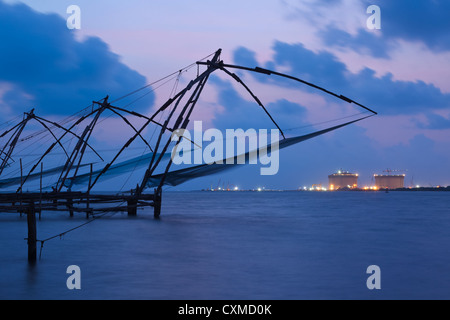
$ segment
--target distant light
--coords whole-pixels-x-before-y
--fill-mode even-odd
[[[420,185],[416,185],[416,188],[420,188]]]
[[[235,188],[234,186],[234,190],[237,191],[240,189],[236,186]]]
[[[260,188],[258,188],[257,191],[259,191],[259,192],[263,190]]]

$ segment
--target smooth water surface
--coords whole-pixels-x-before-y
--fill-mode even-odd
[[[26,216],[20,218],[18,214],[0,214],[0,299],[274,299],[450,299],[450,192],[179,192],[165,192],[161,220],[154,220],[152,210],[139,211],[137,217],[129,219],[125,213],[110,214],[64,236],[44,243],[41,260],[31,267],[27,261],[27,231]],[[38,224],[38,239],[45,239],[87,222],[83,214],[70,219],[67,213],[44,213]],[[81,270],[81,290],[69,290],[65,283],[70,275],[65,272],[69,265],[78,265]],[[369,290],[365,284],[369,276],[366,272],[370,265],[378,265],[381,270],[381,290]]]

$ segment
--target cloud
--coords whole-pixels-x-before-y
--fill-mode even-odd
[[[22,4],[8,5],[0,0],[0,38],[3,46],[0,52],[0,83],[6,83],[11,84],[1,97],[2,109],[9,109],[16,113],[29,110],[34,106],[38,113],[46,115],[61,115],[72,114],[88,105],[94,100],[100,100],[107,95],[116,98],[145,85],[147,81],[144,77],[121,62],[119,56],[111,52],[107,44],[97,37],[89,37],[79,42],[75,37],[74,31],[67,28],[65,20],[56,14],[41,14]],[[150,94],[133,106],[135,111],[144,111],[150,108],[154,100],[154,96]]]
[[[450,51],[450,34],[448,31],[450,28],[450,21],[448,14],[450,11],[450,2],[445,0],[436,0],[430,1],[422,0],[413,2],[406,0],[400,0],[392,1],[388,0],[378,1],[382,14],[382,31],[384,37],[392,39],[406,39],[412,41],[420,41],[427,45],[430,49],[437,51]]]
[[[229,81],[223,80],[216,76],[212,76],[209,81],[218,88],[218,103],[223,107],[223,111],[215,116],[213,123],[215,127],[221,130],[238,128],[246,130],[250,128],[259,129],[276,129],[276,127],[262,108],[255,102],[250,100],[252,99],[245,89],[240,90],[236,90]],[[286,128],[295,128],[307,124],[304,119],[307,112],[306,108],[299,104],[284,98],[280,98],[268,103],[262,102],[282,130]],[[242,97],[248,95],[248,100]]]
[[[418,128],[424,129],[441,130],[450,129],[450,119],[436,114],[431,114],[427,115],[427,123],[425,124],[422,122],[416,122]]]
[[[390,57],[389,52],[393,47],[392,43],[386,41],[386,40],[372,32],[360,28],[355,36],[342,30],[332,28],[328,28],[325,30],[318,33],[327,46],[335,46],[350,49],[362,55],[370,55],[376,58],[382,58],[386,59]]]
[[[372,108],[383,115],[411,115],[431,112],[435,110],[450,108],[450,94],[446,94],[434,85],[419,81],[405,81],[395,80],[390,72],[382,77],[377,76],[375,71],[369,68],[365,68],[357,73],[353,73],[348,70],[345,64],[338,60],[336,56],[327,51],[315,52],[307,49],[301,44],[289,44],[281,42],[276,42],[273,48],[275,53],[272,61],[266,63],[274,68],[283,69],[289,68],[291,75],[298,77],[334,92],[346,96]],[[251,61],[250,57],[252,56],[250,52],[243,54],[244,49],[240,48],[238,57],[247,57],[247,59],[241,58],[240,62]],[[272,83],[285,86],[297,84],[290,82],[277,81]],[[315,90],[304,88],[311,91]]]
[[[329,28],[331,25],[335,28],[349,33],[353,33],[362,25],[364,25],[367,18],[366,11],[367,6],[364,7],[363,1],[359,0],[340,0],[336,1],[318,0],[304,0],[300,1],[296,0],[282,0],[289,13],[287,14],[287,18],[291,20],[296,20],[300,22],[307,22],[308,25],[312,25],[318,30]]]
[[[333,87],[341,87],[343,82],[345,82],[345,74],[347,71],[345,64],[341,62],[332,54],[326,51],[314,52],[305,48],[303,44],[289,44],[281,42],[276,42],[273,48],[275,52],[274,59],[274,66],[286,66],[290,67],[292,75],[296,76],[319,85],[326,85],[328,88]]]
[[[352,28],[344,28],[341,23],[329,22],[319,26],[317,33],[327,46],[334,47],[351,49],[361,54],[371,55],[376,58],[389,58],[389,53],[396,49],[396,44],[400,41],[418,42],[422,43],[434,52],[439,52],[450,51],[450,21],[447,14],[450,10],[450,3],[444,0],[428,1],[422,0],[413,2],[406,0],[391,1],[389,0],[380,0],[375,3],[372,1],[366,0],[362,2],[366,8],[370,5],[375,4],[379,6],[381,11],[381,30],[369,30],[364,23],[354,24]],[[334,5],[340,7],[345,7],[344,3],[351,4],[352,0],[346,0]],[[365,19],[371,17],[367,13]]]

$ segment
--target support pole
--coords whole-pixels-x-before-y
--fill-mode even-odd
[[[154,190],[154,216],[155,220],[160,218],[162,201],[162,189],[158,187],[158,188]]]
[[[129,217],[133,217],[137,216],[137,205],[138,203],[137,198],[132,198],[134,199],[129,199],[127,202],[128,215]]]
[[[30,206],[28,207],[27,214],[28,236],[27,242],[28,246],[28,261],[33,264],[36,260],[37,254],[36,242],[37,243],[36,219],[36,214],[35,210],[34,203],[30,203]]]
[[[68,198],[67,200],[67,204],[66,205],[69,210],[69,214],[71,218],[72,217],[74,216],[73,205],[73,200],[72,198]]]
[[[89,183],[87,192],[86,197],[86,218],[89,219],[89,214],[90,214],[92,210],[90,208],[90,191],[92,178],[93,170],[93,165],[91,162],[90,166],[90,170]]]
[[[87,209],[89,212],[90,206],[90,189],[92,178],[93,169],[93,165],[91,162],[90,167],[90,172],[89,181],[89,185],[86,196],[87,196],[87,201],[86,203]]]
[[[22,187],[23,181],[23,171],[22,158],[20,158],[20,171],[21,181],[21,185]],[[20,208],[22,208],[22,200],[23,196],[22,198],[23,193],[22,188],[20,188]],[[22,209],[20,212],[20,217],[22,217]]]

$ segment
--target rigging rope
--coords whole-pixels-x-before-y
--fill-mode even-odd
[[[183,70],[187,70],[191,68],[197,64],[197,62],[195,62],[171,74],[151,83],[144,86],[125,95],[116,99],[110,103],[114,103],[130,96],[158,83],[178,74],[179,72]],[[213,53],[198,61],[203,61],[214,55],[216,53]]]
[[[290,128],[288,129],[282,129],[285,131],[292,131],[296,130],[301,129],[312,127],[333,122],[347,119],[362,115],[370,113],[368,111],[364,111],[359,113],[347,116],[321,122],[314,123],[302,126]]]
[[[49,241],[58,237],[60,238],[69,233],[87,225],[97,220],[102,218],[104,216],[109,213],[112,213],[109,211],[97,216],[99,217],[93,216],[93,219],[76,227],[72,228],[68,230],[46,239],[44,240],[36,240],[36,242],[40,242],[41,244],[39,256],[39,261],[41,258],[43,247],[45,242]],[[113,212],[113,215],[117,213],[115,212]],[[29,239],[24,239],[27,240]]]

